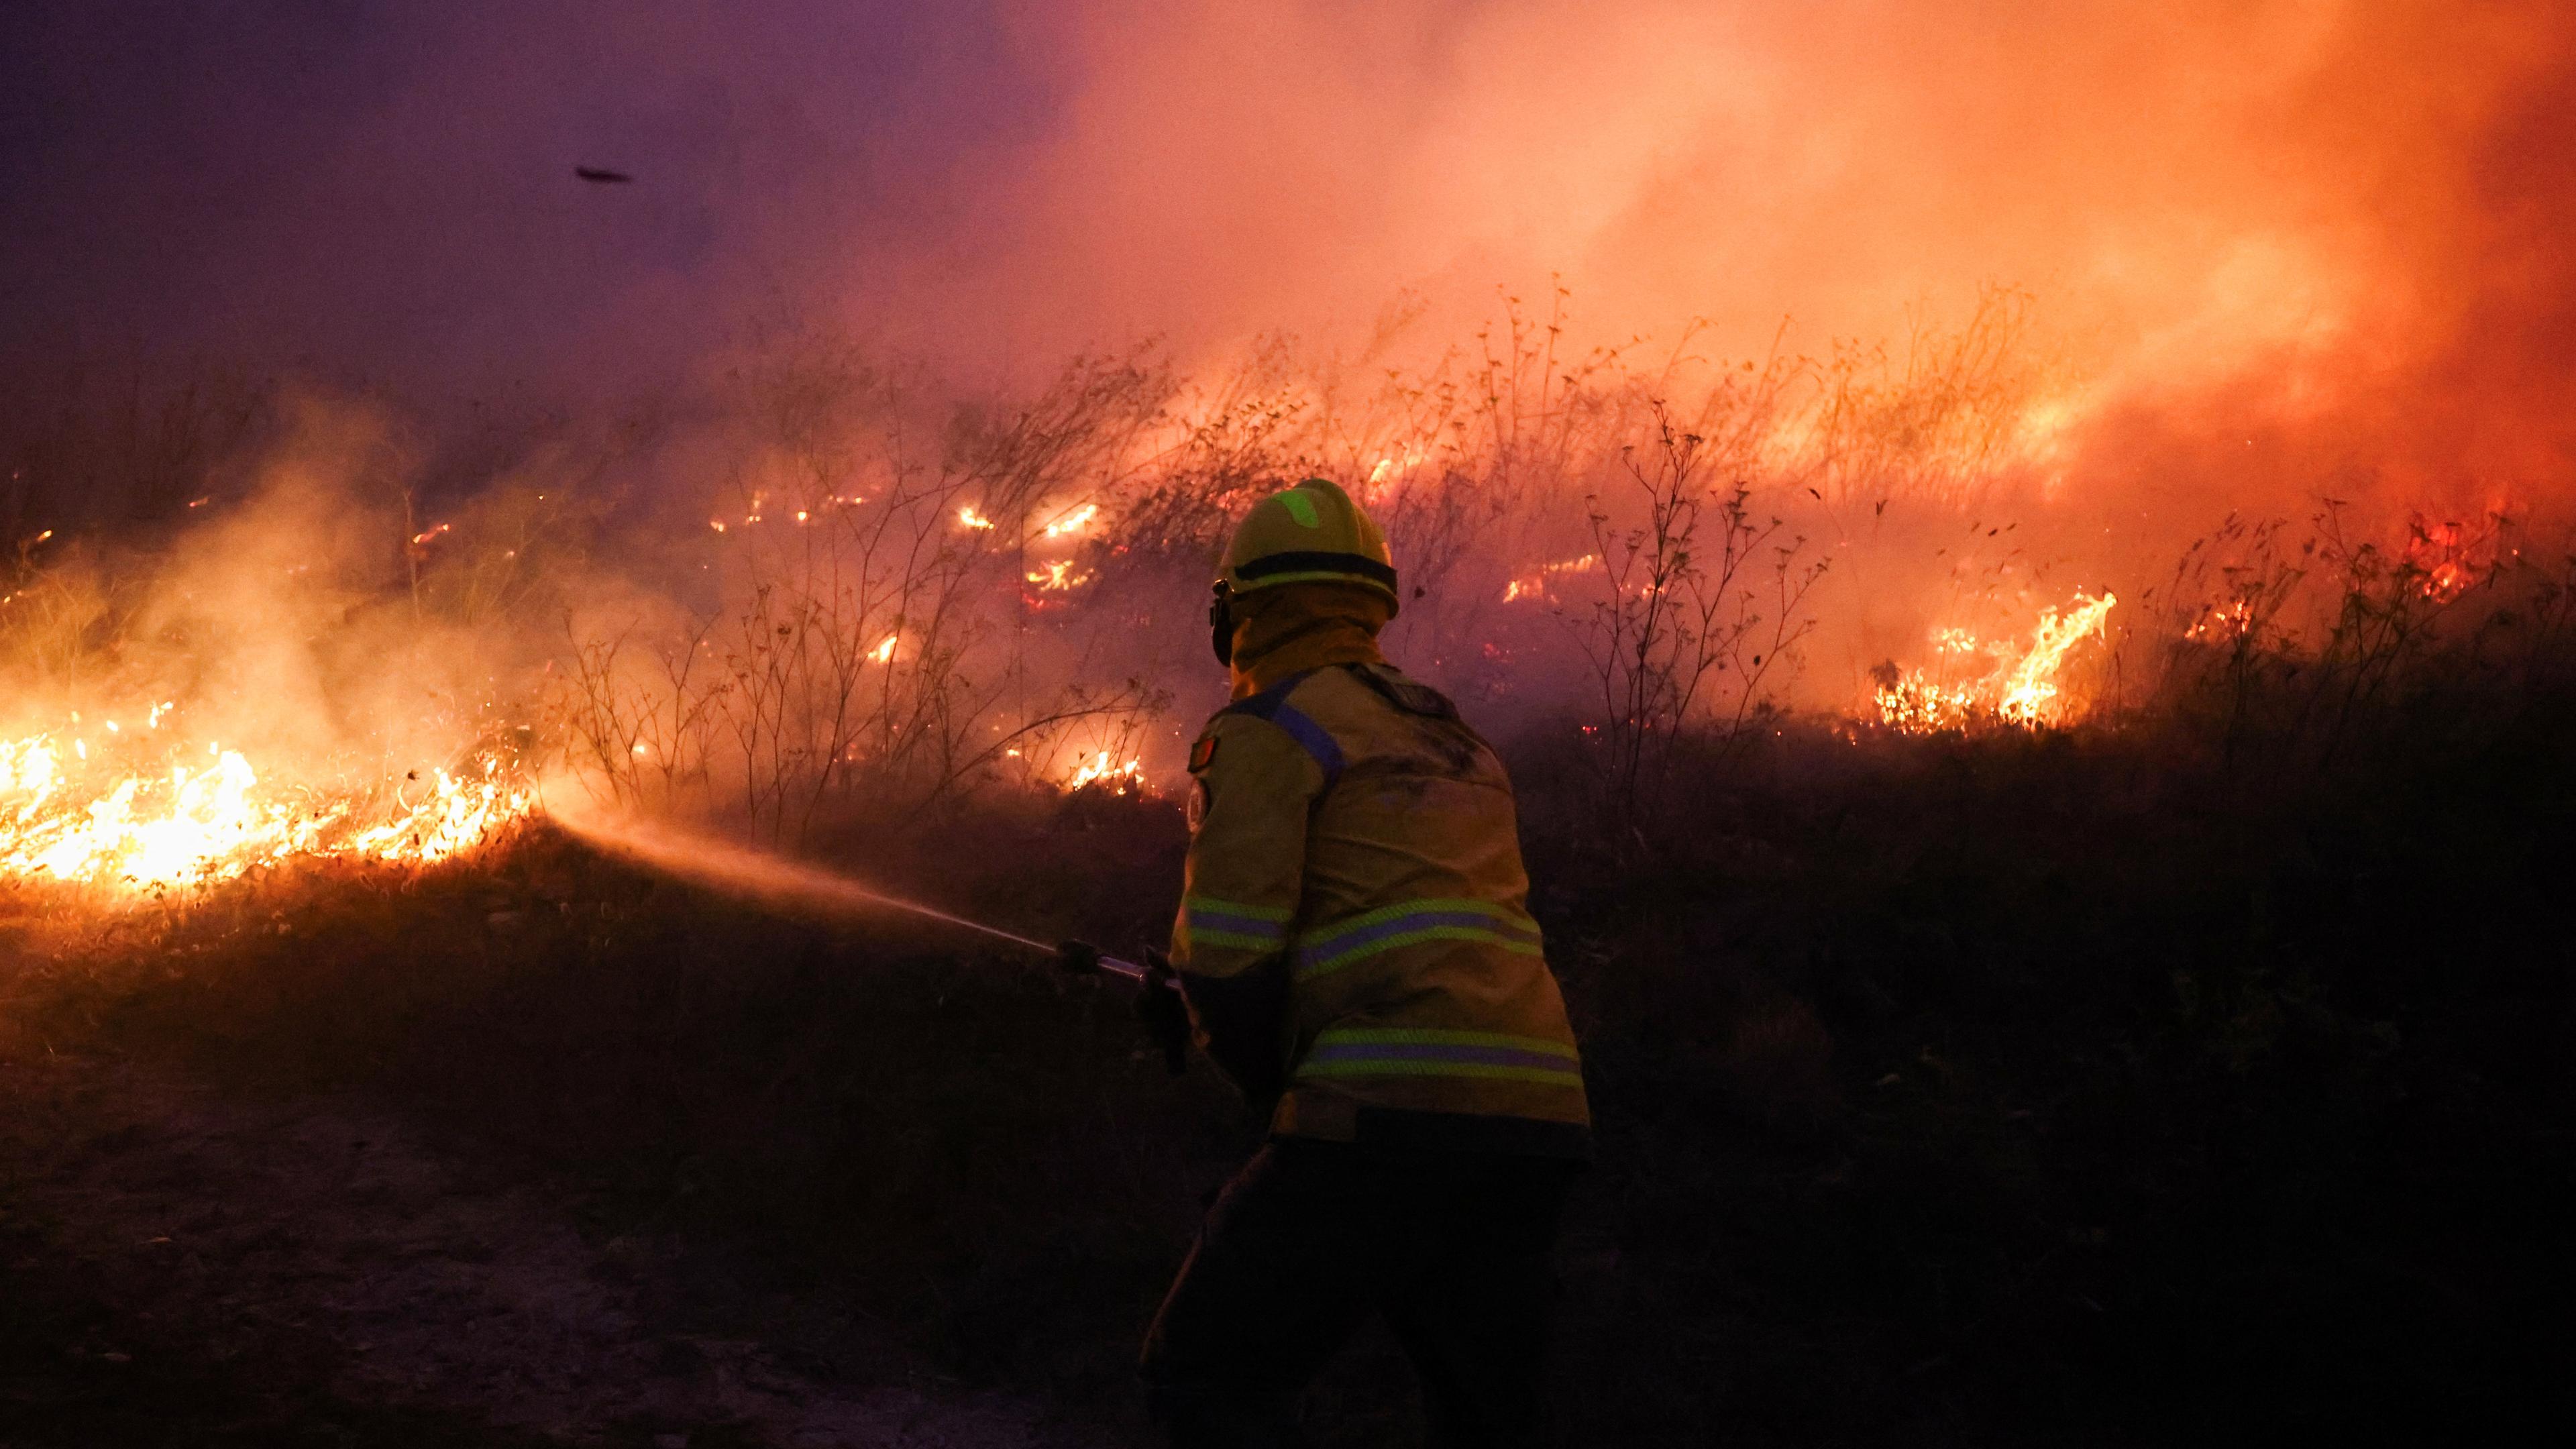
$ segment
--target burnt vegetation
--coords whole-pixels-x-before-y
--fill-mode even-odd
[[[1451,370],[1356,396],[1300,388],[1277,358],[1259,359],[1173,432],[1171,380],[1134,360],[1087,363],[1021,411],[950,418],[942,437],[849,422],[853,397],[898,420],[897,380],[832,356],[769,377],[763,456],[792,472],[736,481],[727,521],[829,498],[887,486],[896,502],[797,539],[756,588],[700,610],[631,611],[562,645],[548,726],[616,792],[662,802],[698,783],[751,828],[947,908],[1043,936],[1148,943],[1167,930],[1186,835],[1174,803],[1101,785],[1063,792],[1000,767],[1001,749],[1175,709],[1149,681],[1082,692],[969,590],[1032,575],[1017,550],[1069,478],[1119,482],[1120,526],[1078,557],[1136,590],[1119,627],[1154,627],[1151,579],[1196,568],[1222,519],[1286,468],[1419,454],[1431,485],[1392,495],[1388,525],[1416,578],[1446,581],[1399,638],[1499,737],[1519,785],[1536,911],[1581,1030],[1600,1139],[1567,1233],[1561,1390],[1571,1443],[2162,1443],[2434,1426],[2456,1438],[2548,1406],[2572,1277],[2554,1243],[2576,1202],[2576,1002],[2562,846],[2576,824],[2576,561],[2527,522],[2414,526],[2371,542],[2338,505],[2303,523],[2226,522],[2086,664],[2092,709],[2060,726],[1909,734],[1781,702],[1821,566],[1766,497],[1799,488],[1863,513],[1999,448],[1990,412],[2018,405],[2006,300],[1900,367],[1851,357],[1730,372],[1685,419],[1615,359],[1568,366],[1520,313]],[[540,821],[469,859],[402,876],[315,865],[102,915],[14,886],[0,940],[0,1051],[130,1055],[263,1095],[363,1092],[492,1173],[575,1185],[593,1237],[676,1234],[737,1290],[850,1304],[954,1381],[1042,1393],[1070,1427],[1132,1424],[1132,1348],[1210,1190],[1254,1142],[1243,1111],[1203,1065],[1169,1081],[1112,988],[897,920],[829,924],[780,918],[610,862]],[[1401,1360],[1371,1341],[1317,1391],[1324,1443],[1404,1443],[1416,1416]],[[1533,559],[1529,499],[1591,500],[1572,521],[1586,579],[1512,634],[1475,609]],[[103,583],[18,640],[59,677],[114,630]],[[1529,709],[1516,668],[1472,643],[1572,640],[1573,710]],[[1794,468],[1760,450],[1792,392],[1819,422]],[[79,575],[22,555],[16,587],[70,601]],[[456,575],[410,571],[408,607],[438,609]],[[569,616],[538,589],[509,605],[552,631]],[[1010,610],[1045,624],[1047,598],[1012,587]],[[1009,526],[958,532],[965,507]]]

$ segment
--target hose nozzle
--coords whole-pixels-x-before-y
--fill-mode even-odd
[[[1060,943],[1056,951],[1059,967],[1072,975],[1113,974],[1140,983],[1147,983],[1150,977],[1147,968],[1130,961],[1107,955],[1091,944],[1077,940],[1067,940]],[[1165,970],[1163,984],[1176,991],[1177,984]]]

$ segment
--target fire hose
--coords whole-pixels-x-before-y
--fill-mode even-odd
[[[1148,951],[1143,965],[1108,955],[1089,943],[1070,938],[1052,947],[1038,940],[897,897],[869,891],[846,882],[880,904],[935,919],[1053,956],[1060,968],[1072,975],[1112,974],[1136,982],[1141,989],[1134,1012],[1164,1057],[1167,1070],[1173,1077],[1184,1074],[1191,1029],[1176,973],[1159,952]]]
[[[1176,1075],[1184,1069],[1190,1029],[1176,974],[1158,952],[1146,951],[1143,964],[1107,954],[1086,942],[1070,939],[1054,945],[870,887],[846,876],[694,833],[632,819],[612,820],[597,811],[560,807],[549,810],[558,824],[591,843],[669,875],[782,907],[839,916],[860,907],[889,908],[942,922],[1053,957],[1061,969],[1072,975],[1114,975],[1143,987],[1135,1011]]]
[[[1159,952],[1147,951],[1143,965],[1108,955],[1089,943],[1070,938],[1051,948],[1041,941],[914,902],[850,885],[881,904],[955,925],[1053,956],[1061,969],[1072,975],[1112,974],[1136,982],[1143,991],[1136,1003],[1136,1015],[1162,1052],[1170,1075],[1179,1076],[1185,1071],[1190,1029],[1177,975]]]
[[[1104,971],[1134,979],[1142,989],[1135,1003],[1135,1015],[1162,1052],[1169,1075],[1178,1076],[1186,1072],[1187,1050],[1192,1036],[1191,1025],[1176,973],[1159,952],[1147,951],[1143,966],[1100,953],[1096,948],[1077,940],[1066,940],[1056,949],[1060,966],[1076,975]]]

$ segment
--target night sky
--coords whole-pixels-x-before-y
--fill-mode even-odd
[[[110,6],[27,7],[0,62],[1,271],[11,277],[14,339],[99,348],[176,346],[397,377],[668,363],[736,328],[764,290],[791,295],[832,255],[915,247],[940,226],[943,186],[966,159],[1035,135],[1055,103],[1043,78],[991,12],[977,5],[357,4],[264,0],[222,5],[143,0]],[[583,184],[576,163],[631,171],[633,186]]]

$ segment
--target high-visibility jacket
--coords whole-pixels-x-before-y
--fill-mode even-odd
[[[1586,1153],[1588,1114],[1577,1046],[1535,922],[1528,915],[1513,793],[1497,756],[1441,695],[1381,663],[1353,663],[1300,671],[1219,711],[1192,747],[1192,842],[1172,953],[1202,1047],[1254,1096],[1279,1092],[1273,1134],[1571,1156]]]

